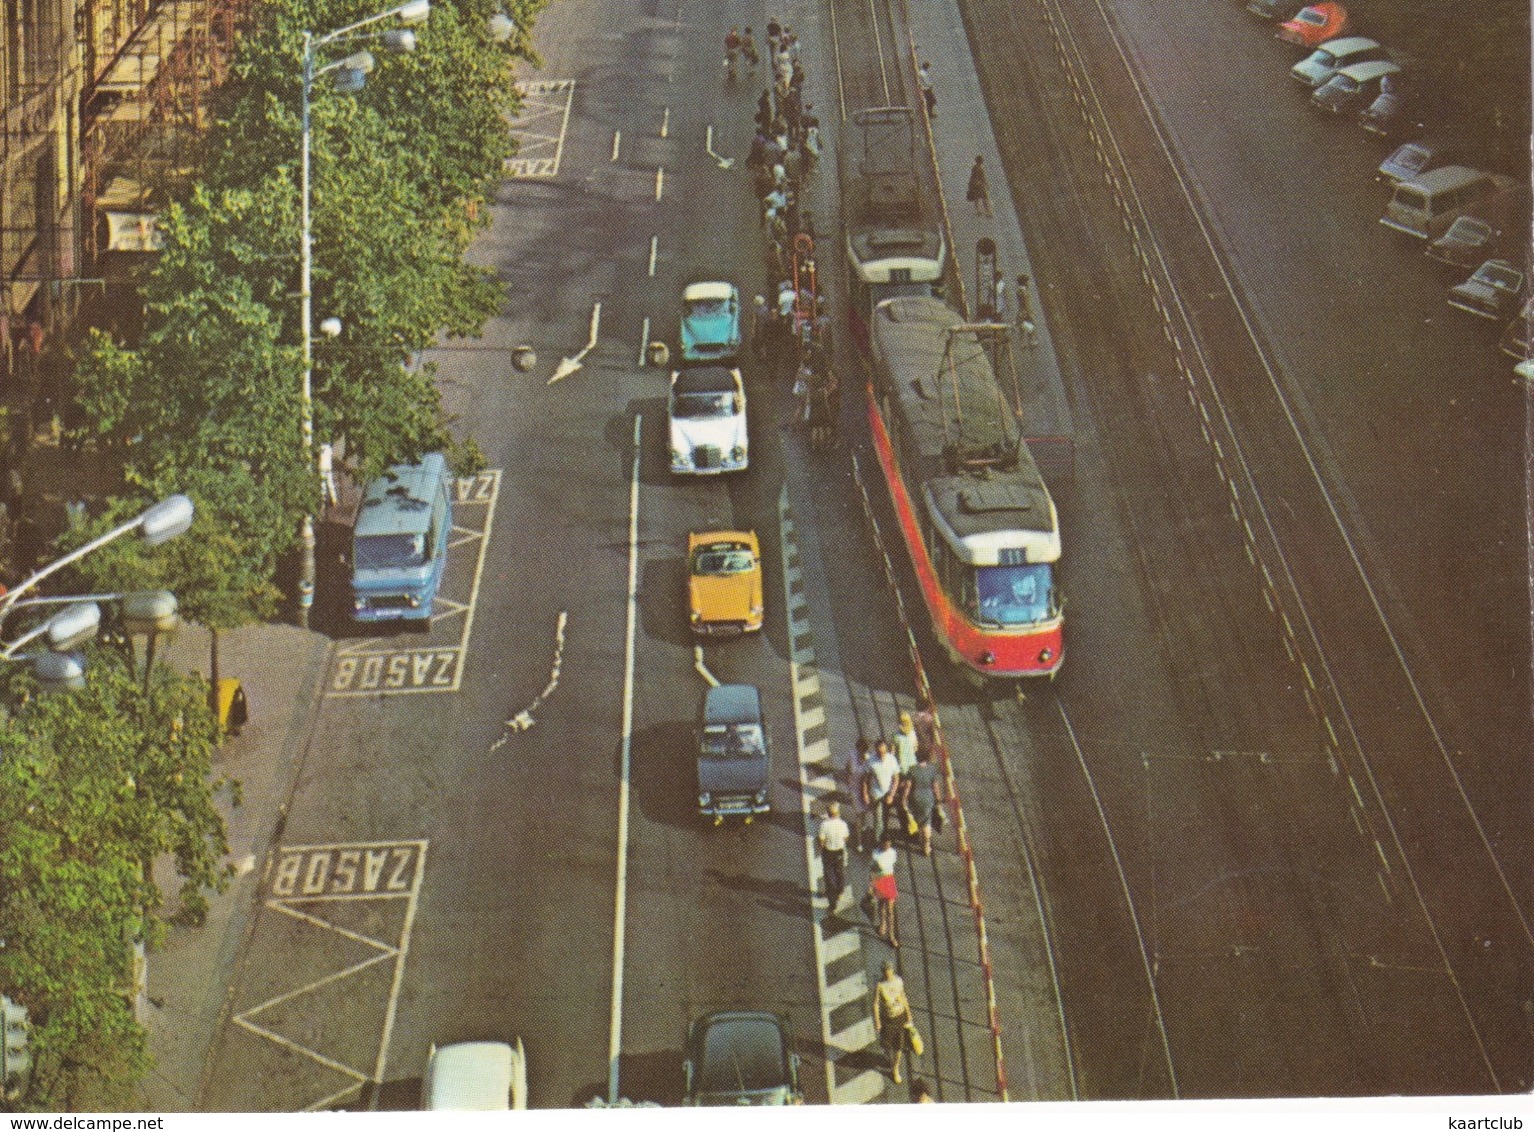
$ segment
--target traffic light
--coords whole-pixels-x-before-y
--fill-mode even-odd
[[[30,1066],[28,1009],[4,995],[0,995],[0,1019],[3,1023],[3,1039],[0,1043],[0,1096],[11,1097],[20,1092],[25,1083],[25,1076]]]

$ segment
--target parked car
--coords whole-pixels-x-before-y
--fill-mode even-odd
[[[1358,121],[1363,130],[1382,139],[1392,139],[1415,136],[1423,131],[1425,125],[1423,112],[1423,88],[1417,80],[1405,78],[1404,73],[1396,73],[1383,78],[1379,92],[1372,103],[1360,113]]]
[[[526,1061],[522,1043],[518,1038],[515,1047],[499,1041],[472,1041],[431,1048],[422,1081],[422,1106],[423,1110],[490,1111],[522,1110],[526,1108]]]
[[[1496,197],[1513,191],[1516,183],[1510,178],[1460,165],[1443,165],[1412,179],[1396,183],[1380,224],[1409,237],[1431,240],[1446,231],[1459,216],[1493,206]]]
[[[671,472],[681,474],[715,474],[747,469],[749,460],[746,397],[739,369],[703,365],[673,371],[668,406]]]
[[[1329,40],[1339,37],[1348,29],[1349,17],[1346,8],[1338,3],[1328,2],[1307,6],[1281,25],[1277,38],[1304,48],[1312,49]]]
[[[1399,65],[1387,60],[1375,60],[1344,67],[1312,92],[1310,101],[1313,108],[1337,114],[1356,112],[1360,106],[1367,106],[1377,94],[1384,77],[1401,71]]]
[[[741,315],[738,289],[728,282],[700,282],[687,285],[682,294],[679,341],[682,364],[712,363],[719,364],[735,361],[739,355],[741,343]]]
[[[1525,279],[1524,273],[1507,260],[1488,260],[1479,267],[1468,280],[1450,289],[1448,300],[1450,306],[1482,318],[1497,320],[1509,318],[1518,305],[1522,295]]]
[[[1489,223],[1477,217],[1467,215],[1458,217],[1443,234],[1428,244],[1426,254],[1429,259],[1453,267],[1467,269],[1486,261],[1498,235],[1497,230]]]
[[[1376,181],[1391,185],[1399,182],[1412,180],[1433,168],[1446,164],[1451,158],[1453,150],[1443,142],[1419,139],[1402,143],[1378,166]]]
[[[1534,298],[1527,300],[1519,314],[1504,330],[1500,343],[1500,348],[1503,353],[1521,361],[1534,360]]]
[[[798,1081],[798,1057],[790,1049],[789,1027],[782,1016],[768,1011],[714,1011],[699,1017],[688,1029],[684,1065],[684,1106],[803,1104]]]
[[[751,684],[722,684],[707,688],[700,706],[695,737],[698,789],[697,801],[700,817],[711,818],[716,825],[733,816],[747,821],[770,812],[770,741],[759,690]]]
[[[690,622],[694,632],[703,635],[734,635],[761,630],[764,619],[763,582],[760,548],[756,533],[749,531],[721,530],[689,534],[688,545]]]
[[[1250,0],[1246,5],[1247,12],[1266,20],[1280,20],[1292,18],[1304,5],[1296,0]]]
[[[1316,88],[1344,67],[1360,63],[1387,58],[1387,52],[1379,43],[1366,37],[1354,36],[1334,39],[1324,43],[1303,60],[1291,67],[1291,76],[1302,85],[1309,88]]]

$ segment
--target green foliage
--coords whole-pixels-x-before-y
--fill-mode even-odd
[[[207,542],[173,552],[181,580],[164,571],[192,617],[216,616],[225,628],[269,614],[275,595],[268,582],[295,541],[300,518],[317,508],[318,481],[301,436],[300,173],[303,30],[340,28],[388,7],[354,0],[269,0],[257,9],[255,27],[239,41],[231,80],[219,94],[201,182],[190,196],[163,216],[164,247],[144,284],[145,329],[135,350],[95,335],[77,366],[77,384],[88,436],[126,446],[128,480],[154,498],[182,490],[198,502],[201,531],[238,562],[226,585]],[[311,99],[313,318],[340,318],[341,336],[314,341],[312,380],[315,441],[339,445],[362,479],[451,443],[432,368],[418,364],[420,352],[443,335],[472,336],[497,311],[502,294],[490,271],[464,262],[464,250],[487,216],[479,206],[491,194],[511,145],[506,120],[516,107],[511,64],[532,57],[526,36],[546,0],[517,0],[510,9],[520,28],[510,48],[492,43],[483,29],[498,0],[437,0],[412,54],[390,54],[368,34],[389,27],[387,20],[316,51],[319,68],[365,46],[376,52],[378,66],[358,95],[336,93],[329,75],[318,76]],[[191,592],[186,583],[213,587],[207,594]]]
[[[225,826],[213,800],[222,784],[211,779],[216,728],[206,703],[203,681],[158,672],[149,697],[115,651],[93,649],[88,687],[72,694],[29,695],[0,734],[0,923],[5,924],[6,948],[0,952],[0,981],[31,1010],[34,1065],[27,1105],[42,1110],[95,1110],[130,1107],[133,1086],[148,1066],[144,1034],[132,1017],[133,942],[140,938],[152,944],[163,929],[161,898],[150,871],[153,862],[169,853],[183,879],[180,906],[194,918],[206,912],[206,892],[227,884]],[[21,670],[11,669],[12,691],[27,694],[30,678]]]

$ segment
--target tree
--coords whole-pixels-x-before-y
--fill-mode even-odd
[[[0,922],[5,925],[6,947],[0,953],[0,979],[31,1011],[33,1068],[27,1104],[41,1110],[85,1110],[130,1107],[133,1086],[148,1064],[143,1032],[133,1019],[133,942],[154,944],[163,931],[162,899],[149,866],[169,853],[183,879],[179,905],[192,920],[206,913],[206,891],[227,885],[225,826],[213,799],[226,784],[211,777],[216,729],[199,681],[158,672],[147,697],[118,653],[94,648],[88,687],[68,695],[39,696],[24,669],[7,670],[12,694],[26,697],[0,736]]]
[[[128,481],[147,492],[186,491],[245,564],[236,573],[270,578],[294,543],[301,516],[315,512],[318,484],[300,433],[299,179],[302,30],[341,27],[378,8],[337,0],[271,0],[258,9],[256,26],[239,43],[231,80],[221,92],[200,185],[162,218],[163,250],[144,284],[145,329],[134,349],[96,334],[76,371],[81,407],[97,439],[125,445]],[[517,0],[511,14],[520,28],[509,50],[491,43],[483,30],[493,0],[437,0],[414,55],[388,56],[360,95],[320,88],[312,102],[314,312],[342,320],[342,335],[315,343],[312,404],[316,438],[339,443],[364,479],[393,464],[451,444],[431,367],[411,364],[439,335],[474,335],[499,306],[501,291],[487,270],[464,263],[463,251],[487,218],[478,210],[511,147],[505,119],[514,107],[511,61],[532,56],[526,35],[545,0]],[[197,575],[215,588],[207,604],[229,612],[225,628],[260,615],[270,591],[240,583],[233,592],[204,570]],[[252,599],[237,615],[223,597],[241,591]],[[181,586],[172,586],[192,609],[200,600]]]

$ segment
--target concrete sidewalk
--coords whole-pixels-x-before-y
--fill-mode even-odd
[[[162,1112],[198,1111],[205,1064],[221,1025],[228,988],[251,921],[256,887],[271,845],[280,837],[289,799],[308,750],[331,643],[323,634],[271,623],[220,634],[220,675],[241,680],[249,702],[249,720],[239,735],[229,737],[215,757],[214,773],[239,782],[240,805],[231,805],[227,792],[220,801],[228,826],[230,857],[238,872],[225,893],[211,895],[207,922],[197,927],[172,924],[163,947],[148,955],[148,1001],[143,1017],[155,1066],[143,1084],[144,1108]],[[208,631],[187,625],[159,656],[177,672],[208,674],[210,660]],[[173,911],[180,882],[169,862],[162,862],[156,878]]]

